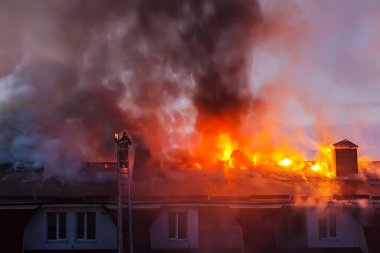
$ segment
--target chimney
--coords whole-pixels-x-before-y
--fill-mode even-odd
[[[343,140],[332,145],[333,147],[333,164],[335,171],[336,177],[340,177],[349,176],[358,173],[358,167],[357,152],[358,146],[355,144],[346,139]]]

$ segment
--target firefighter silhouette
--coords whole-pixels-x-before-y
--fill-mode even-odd
[[[122,136],[118,141],[119,147],[119,151],[118,149],[119,155],[119,164],[120,168],[129,168],[128,153],[129,155],[129,145],[133,144],[132,143],[132,142],[126,131],[123,131]]]

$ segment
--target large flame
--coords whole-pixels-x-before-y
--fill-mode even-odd
[[[237,145],[233,142],[228,134],[224,133],[219,135],[218,145],[218,149],[220,149],[220,153],[216,155],[217,160],[228,161],[230,160],[231,156],[233,151],[237,149]]]
[[[249,138],[242,137],[233,132],[223,131],[214,135],[212,132],[205,135],[202,141],[196,149],[195,155],[191,159],[193,160],[192,165],[193,169],[204,170],[217,167],[229,171],[243,171],[266,170],[269,172],[281,173],[286,174],[297,173],[305,177],[312,176],[331,178],[333,175],[331,163],[331,147],[320,146],[316,152],[317,154],[312,159],[308,160],[305,154],[301,151],[294,148],[279,146],[281,145],[266,145],[255,147],[249,145]]]

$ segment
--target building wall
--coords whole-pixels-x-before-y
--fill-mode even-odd
[[[376,253],[380,252],[380,242],[379,238],[380,232],[380,210],[378,209],[373,209],[369,211],[364,210],[361,213],[364,225],[363,228],[365,233],[367,245],[368,247],[369,253]]]
[[[229,249],[235,249],[236,252],[243,247],[242,229],[236,220],[231,214],[229,208],[223,207],[199,207],[199,248],[202,249],[216,250]]]
[[[248,253],[255,252],[276,252],[275,232],[276,222],[281,215],[281,208],[246,208],[232,209],[231,207],[231,212],[235,218],[242,229],[243,236],[244,252]]]
[[[4,209],[0,208],[0,252],[13,253],[17,253],[22,252],[23,232],[26,225],[36,211],[35,208],[37,207],[26,207],[28,208],[21,207],[21,209]]]
[[[361,248],[364,252],[368,252],[367,246],[363,229],[359,222],[347,208],[343,207],[335,207],[321,210],[317,208],[310,208],[306,211],[308,235],[307,239],[309,248]],[[332,210],[336,213],[336,231],[337,235],[336,238],[319,238],[319,217],[327,212]]]
[[[150,229],[150,240],[152,249],[183,249],[198,248],[198,209],[195,207],[183,207],[179,206],[177,207],[168,207],[162,208],[157,218],[153,223]],[[187,212],[187,240],[178,240],[168,239],[168,212],[183,212],[183,211]]]
[[[82,249],[116,249],[117,245],[117,228],[110,218],[106,211],[100,207],[53,207],[49,208],[41,208],[32,218],[25,228],[24,233],[24,250],[50,250],[57,249],[55,250]],[[87,211],[96,212],[96,240],[89,242],[80,242],[75,239],[76,230],[76,217],[75,213],[80,211],[86,212]],[[67,240],[60,242],[47,241],[47,212],[67,212],[66,228],[67,230]]]
[[[281,208],[281,214],[277,217],[276,222],[276,243],[277,248],[281,250],[286,252],[290,252],[303,251],[307,246],[307,234],[308,236],[306,225],[306,208],[285,206]]]

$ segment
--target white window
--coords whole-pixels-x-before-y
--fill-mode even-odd
[[[320,239],[337,238],[337,232],[336,217],[336,213],[331,211],[321,215],[319,218],[319,237]]]
[[[77,212],[76,215],[76,239],[79,240],[95,240],[96,238],[96,212]]]
[[[47,215],[47,240],[66,240],[66,219],[67,215],[66,212],[48,212]]]
[[[168,212],[168,238],[174,240],[182,240],[187,239],[187,212]]]

